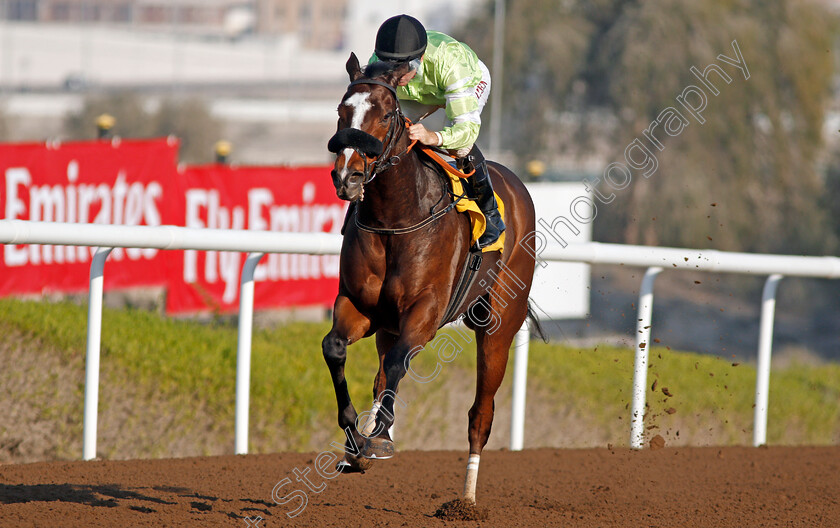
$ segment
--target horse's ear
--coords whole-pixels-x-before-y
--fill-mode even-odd
[[[345,66],[348,74],[351,82],[352,82],[362,77],[362,73],[360,65],[357,56],[352,51]]]

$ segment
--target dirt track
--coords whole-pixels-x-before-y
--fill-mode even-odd
[[[297,498],[282,506],[272,502],[272,488],[285,477],[293,481],[282,489],[284,495],[304,486],[295,481],[294,468],[305,471],[315,487],[325,482],[314,471],[315,454],[287,454],[136,461],[71,462],[0,466],[0,526],[112,527],[117,526],[220,526],[268,528],[282,526],[406,526],[410,527],[459,526],[526,527],[536,526],[597,527],[667,527],[840,526],[840,448],[836,447],[801,448],[669,448],[632,452],[626,449],[562,450],[545,449],[520,452],[486,451],[482,459],[478,488],[479,505],[487,509],[487,521],[445,521],[432,516],[441,504],[457,497],[462,485],[464,452],[403,452],[391,461],[383,461],[364,475],[341,475],[327,482],[320,494],[308,491],[308,506],[293,520],[285,514],[301,504]],[[264,519],[254,525],[256,515]]]

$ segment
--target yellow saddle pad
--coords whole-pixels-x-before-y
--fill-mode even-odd
[[[465,190],[460,177],[447,170],[446,172],[449,177],[453,193],[457,196],[464,196],[457,202],[455,207],[458,212],[465,212],[469,214],[472,234],[471,237],[471,245],[474,245],[486,229],[486,218],[474,200],[465,196]],[[482,252],[503,251],[506,233],[504,230],[497,241],[490,245],[482,248]],[[504,203],[498,194],[494,192],[500,214],[504,220]]]
[[[456,195],[457,202],[455,207],[458,212],[465,212],[469,215],[472,233],[471,238],[471,245],[475,245],[477,241],[486,230],[486,219],[474,199],[465,196],[465,189],[461,177],[466,176],[444,160],[434,149],[420,145],[420,148],[435,162],[442,167],[449,178],[452,192]],[[504,230],[497,241],[490,245],[482,248],[482,252],[503,251],[506,233]],[[504,203],[498,194],[494,192],[500,215],[504,220]],[[418,142],[414,141],[410,148]],[[463,197],[459,201],[458,196]]]

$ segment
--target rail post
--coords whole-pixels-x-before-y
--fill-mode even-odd
[[[513,452],[523,450],[525,412],[527,385],[527,374],[530,333],[526,319],[515,336],[514,345],[515,354],[514,365],[512,395],[511,433],[510,448]]]
[[[256,267],[264,253],[256,252],[248,255],[242,270],[241,279],[237,353],[236,392],[235,417],[235,454],[247,454],[248,450],[249,402],[253,318],[254,292],[254,275]]]
[[[636,347],[634,367],[633,389],[631,413],[631,423],[630,446],[635,449],[643,448],[644,420],[646,398],[648,358],[649,354],[653,299],[653,289],[655,280],[659,273],[664,269],[660,267],[650,267],[646,271],[640,288],[636,338]]]
[[[776,296],[778,284],[783,277],[779,274],[773,274],[768,277],[763,288],[758,352],[754,418],[753,445],[757,447],[766,444],[766,440],[769,394],[769,385]]]
[[[105,261],[113,249],[100,247],[95,249],[90,268],[86,363],[86,371],[83,434],[83,460],[90,460],[96,458],[98,398],[100,365],[102,306]]]

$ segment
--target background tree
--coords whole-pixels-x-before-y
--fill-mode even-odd
[[[164,99],[153,117],[154,130],[157,135],[167,135],[172,134],[181,139],[180,156],[181,160],[188,163],[206,163],[214,160],[214,144],[223,137],[222,126],[211,114],[206,104],[200,99],[192,98],[182,100]]]
[[[212,116],[206,103],[196,98],[166,98],[161,100],[153,112],[146,111],[143,98],[134,93],[126,92],[102,96],[94,96],[86,98],[80,111],[68,115],[65,119],[65,133],[69,139],[92,139],[97,136],[96,118],[104,113],[114,116],[116,123],[113,132],[117,136],[129,138],[160,137],[174,135],[181,140],[180,161],[190,163],[201,163],[210,162],[214,160],[213,146],[223,135],[222,124]]]
[[[143,99],[136,94],[129,92],[122,92],[114,94],[86,96],[78,112],[69,113],[64,119],[64,133],[70,140],[84,140],[95,139],[97,135],[96,121],[101,114],[111,114],[115,119],[114,135],[127,138],[135,138],[150,137],[154,135],[154,127],[149,115],[143,106]]]
[[[9,131],[8,118],[5,113],[4,108],[0,104],[0,141],[4,141],[8,140],[9,136]]]
[[[831,50],[837,21],[819,3],[790,0],[711,0],[707,2],[606,0],[584,1],[521,0],[509,3],[505,39],[505,80],[504,142],[514,149],[522,164],[536,155],[546,159],[571,153],[594,155],[607,161],[622,160],[624,150],[689,84],[699,84],[688,69],[693,65],[702,70],[720,54],[733,56],[731,41],[736,39],[750,71],[749,81],[733,67],[724,68],[734,79],[730,85],[718,81],[720,96],[710,96],[703,126],[693,121],[679,137],[667,139],[657,173],[647,180],[635,172],[633,182],[611,205],[600,207],[594,235],[598,240],[763,252],[825,254],[837,247],[822,196],[826,189],[817,165],[822,146],[822,128],[833,68]],[[492,2],[457,35],[472,44],[489,65],[492,53]]]

